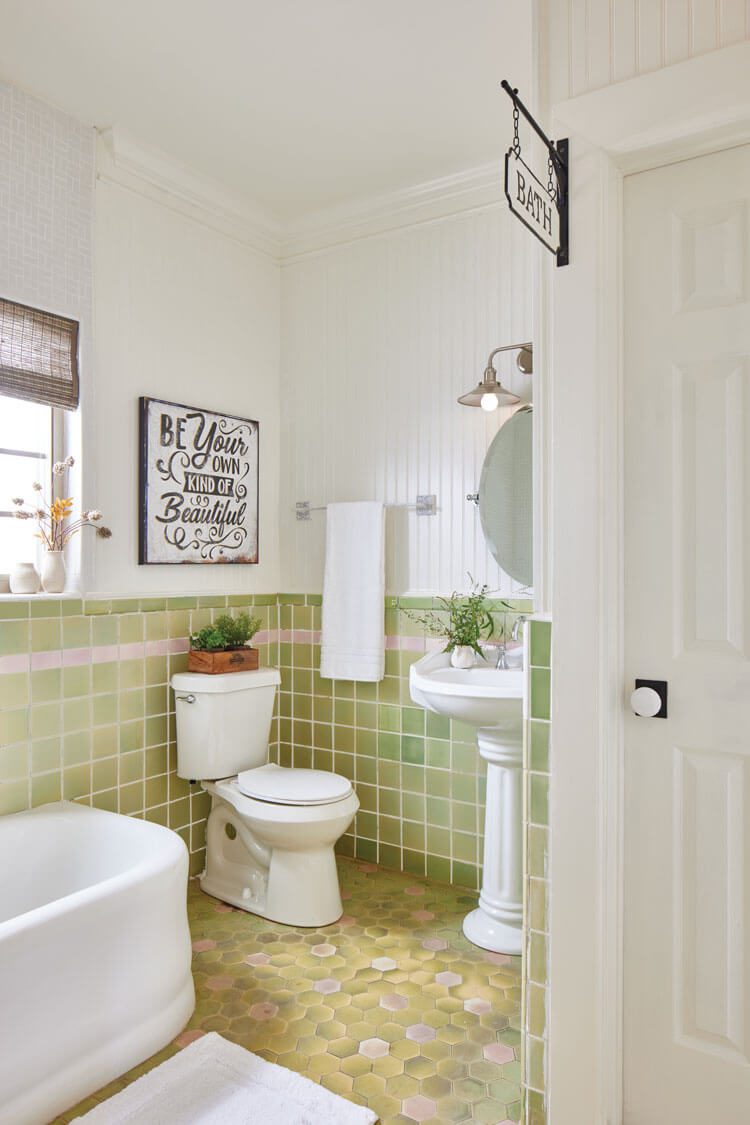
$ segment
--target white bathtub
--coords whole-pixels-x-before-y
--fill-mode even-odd
[[[194,1006],[190,940],[186,912],[187,851],[181,839],[166,828],[140,820],[63,802],[0,818],[0,1122],[4,1125],[42,1125],[167,1044],[188,1021]]]

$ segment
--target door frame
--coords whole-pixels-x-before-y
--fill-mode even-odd
[[[553,106],[552,136],[570,136],[571,266],[548,271],[543,283],[548,310],[550,416],[548,457],[551,468],[550,542],[551,604],[554,624],[549,863],[548,1119],[552,1125],[621,1125],[623,1091],[623,702],[623,398],[623,179],[627,175],[750,142],[750,40]]]

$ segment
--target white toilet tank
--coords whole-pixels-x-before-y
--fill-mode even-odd
[[[171,680],[175,698],[178,776],[191,780],[213,780],[229,777],[239,772],[265,764],[268,757],[268,745],[276,689],[280,682],[280,672],[273,667],[253,671],[214,675],[190,673],[176,673]]]

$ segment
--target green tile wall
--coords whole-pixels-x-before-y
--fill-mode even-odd
[[[525,1116],[526,1125],[547,1125],[546,1104],[548,967],[548,851],[549,817],[551,654],[552,627],[550,622],[537,619],[529,623],[529,711],[525,743],[525,888],[526,938],[523,1000]]]
[[[176,776],[174,707],[168,679],[186,667],[185,638],[221,613],[248,610],[262,620],[261,663],[280,666],[282,679],[271,734],[271,757],[282,764],[334,770],[354,781],[362,805],[351,830],[340,841],[341,853],[474,889],[480,884],[485,786],[485,766],[476,751],[473,729],[425,712],[410,703],[408,670],[424,651],[426,637],[401,610],[431,608],[433,599],[386,599],[385,622],[389,642],[384,679],[378,684],[323,680],[319,675],[320,595],[272,594],[259,596],[94,599],[48,598],[0,600],[0,814],[15,812],[63,797],[163,823],[179,832],[190,850],[192,873],[203,870],[208,795]],[[524,1076],[527,1125],[546,1125],[548,828],[549,822],[551,623],[535,619],[529,623],[529,712],[525,743],[525,902],[527,929],[524,980]],[[510,629],[514,615],[497,612],[497,631]],[[516,602],[514,612],[531,612],[530,603]]]
[[[172,673],[186,669],[187,636],[221,613],[247,610],[260,617],[270,642],[259,646],[263,663],[276,662],[276,594],[262,597],[198,597],[106,599],[37,598],[0,600],[0,815],[65,798],[162,823],[178,831],[190,849],[193,874],[203,869],[208,794],[177,777],[173,697],[168,685]]]
[[[387,598],[385,612],[385,631],[391,645],[386,652],[385,678],[378,684],[323,680],[318,674],[319,661],[320,595],[279,595],[281,689],[279,699],[279,760],[281,764],[334,770],[354,781],[361,805],[351,831],[339,843],[341,853],[474,889],[480,885],[486,769],[476,750],[474,729],[415,707],[409,697],[409,666],[425,653],[425,631],[401,610],[433,608],[433,599]],[[497,631],[510,630],[515,615],[498,611],[495,616]],[[515,612],[530,612],[530,602],[513,603]]]

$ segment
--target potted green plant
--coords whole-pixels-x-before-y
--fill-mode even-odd
[[[188,657],[188,671],[212,674],[258,669],[259,663],[258,650],[250,647],[250,642],[261,626],[261,620],[242,613],[235,617],[221,615],[211,624],[190,635],[190,649]]]
[[[471,590],[467,595],[455,591],[447,598],[438,596],[436,609],[419,615],[406,609],[402,610],[408,617],[424,627],[427,632],[446,641],[444,651],[450,653],[452,667],[470,668],[475,662],[477,656],[482,657],[481,642],[489,639],[494,631],[494,622],[490,611],[488,597],[490,590],[486,585],[479,586],[470,576]],[[513,607],[501,599],[499,607],[511,611]]]

